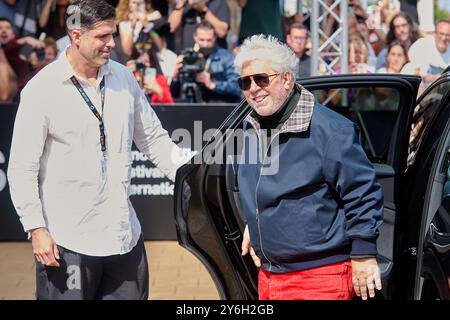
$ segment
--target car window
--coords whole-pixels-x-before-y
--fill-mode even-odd
[[[414,109],[411,131],[409,142],[408,157],[408,166],[413,165],[417,151],[420,147],[433,114],[440,104],[441,100],[450,88],[450,82],[446,81],[436,86],[427,94],[424,97]]]
[[[401,103],[401,95],[397,88],[379,87],[370,87],[358,88],[354,88],[318,90],[312,91],[316,97],[316,101],[328,107],[355,122],[361,130],[361,143],[368,157],[372,162],[379,163],[387,163],[388,151],[392,134],[399,111]]]

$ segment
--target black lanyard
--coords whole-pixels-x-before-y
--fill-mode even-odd
[[[92,102],[85,92],[81,85],[74,75],[70,79],[75,86],[78,90],[88,106],[94,115],[99,121],[100,139],[101,149],[104,155],[106,154],[105,132],[103,118],[97,110]],[[104,105],[105,99],[105,77],[103,77],[100,86],[101,95],[102,111],[103,112]]]

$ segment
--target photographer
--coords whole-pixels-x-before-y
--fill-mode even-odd
[[[194,33],[194,49],[185,50],[178,58],[171,84],[172,95],[182,101],[193,102],[238,102],[241,98],[241,92],[238,86],[237,81],[238,75],[235,73],[233,65],[234,57],[230,51],[216,46],[216,37],[213,26],[207,22],[202,22],[196,26]]]
[[[181,26],[182,30],[182,40],[181,49],[190,48],[194,46],[192,35],[197,25],[204,21],[209,23],[213,28],[218,38],[217,42],[219,47],[223,48],[227,48],[226,38],[230,23],[230,13],[229,8],[225,0],[178,0],[168,19],[170,26],[170,32],[175,33]],[[182,50],[178,50],[177,53],[181,51]]]

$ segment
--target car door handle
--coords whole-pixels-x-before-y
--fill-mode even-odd
[[[435,248],[437,252],[442,253],[446,253],[450,251],[450,234],[448,233],[443,233],[439,232],[439,231],[433,223],[431,223],[429,229],[429,233],[428,240],[431,245]]]
[[[229,241],[234,241],[240,238],[241,236],[241,235],[240,231],[236,230],[236,231],[224,235],[225,239]]]

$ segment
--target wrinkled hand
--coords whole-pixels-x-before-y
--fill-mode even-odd
[[[250,253],[250,255],[253,260],[253,261],[257,268],[261,266],[261,262],[259,257],[256,254],[251,246],[249,233],[248,228],[248,226],[246,225],[243,236],[243,239],[241,247],[242,251],[242,256],[245,256],[249,251]]]
[[[215,86],[215,84],[212,80],[211,78],[211,74],[208,72],[204,71],[199,73],[196,75],[196,82],[201,83],[203,83],[207,89],[212,90],[214,90]]]
[[[374,258],[361,258],[359,259],[355,258],[351,259],[352,265],[352,281],[355,292],[358,297],[362,297],[363,300],[367,300],[367,289],[371,298],[375,297],[375,288],[380,291],[382,287],[381,282],[380,273],[375,256]]]
[[[59,267],[61,265],[56,261],[60,259],[59,252],[56,243],[46,228],[38,228],[31,231],[33,252],[37,260],[41,263],[47,266]]]

